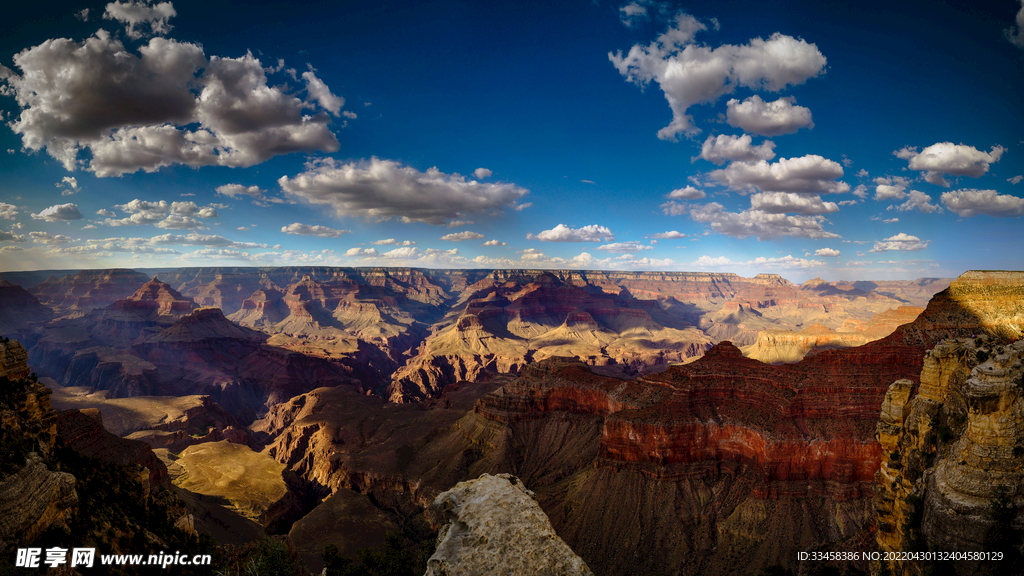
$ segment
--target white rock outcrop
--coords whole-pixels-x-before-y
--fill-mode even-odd
[[[556,534],[548,518],[534,499],[532,491],[528,490],[518,478],[509,474],[490,475],[484,474],[475,480],[461,482],[435,499],[433,506],[449,522],[440,530],[436,551],[429,560],[425,576],[455,576],[487,575],[528,576],[537,575],[592,576],[591,569]]]

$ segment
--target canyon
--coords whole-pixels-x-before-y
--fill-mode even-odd
[[[910,397],[930,394],[939,373],[958,383],[974,366],[936,367],[934,358],[976,358],[980,349],[1002,362],[975,380],[1008,381],[1024,326],[1024,280],[1019,273],[969,272],[952,281],[790,283],[774,274],[745,278],[727,274],[294,268],[166,270],[104,306],[80,312],[53,311],[50,321],[19,321],[37,338],[26,359],[51,389],[54,406],[95,412],[116,434],[147,443],[177,480],[185,469],[233,459],[274,478],[272,485],[248,485],[244,474],[227,487],[193,475],[191,513],[202,516],[202,498],[227,498],[256,529],[289,535],[307,566],[316,571],[323,545],[333,541],[348,556],[370,543],[345,531],[380,535],[397,528],[410,542],[428,539],[445,522],[432,503],[456,484],[486,475],[509,474],[528,487],[556,533],[593,573],[708,574],[754,573],[769,565],[798,569],[794,550],[899,549],[909,537],[902,530],[920,477],[946,479],[924,497],[923,522],[935,534],[954,533],[942,513],[971,495],[984,505],[993,495],[971,492],[973,473],[955,467],[906,476],[924,457],[905,453],[932,428],[909,432]],[[987,437],[1014,435],[993,418],[988,425],[963,423],[974,443],[956,453],[989,473],[1003,465],[970,460]],[[943,352],[947,339],[972,343],[971,352]],[[975,406],[1009,406],[1010,399],[997,395]],[[262,494],[258,502],[238,494]]]

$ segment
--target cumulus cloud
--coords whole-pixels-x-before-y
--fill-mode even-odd
[[[1004,30],[1004,34],[1008,41],[1021,48],[1024,48],[1024,0],[1021,0],[1021,8],[1016,15],[1016,24]]]
[[[815,251],[814,255],[820,257],[839,257],[841,254],[839,250],[828,248],[822,248]]]
[[[492,171],[486,168],[480,167],[473,171],[474,176],[478,179],[482,179],[490,177],[493,173]]]
[[[239,184],[227,184],[217,187],[215,190],[218,195],[223,195],[232,198],[237,198],[241,196],[248,196],[257,199],[261,199],[266,192],[256,185],[247,187]]]
[[[555,228],[543,231],[535,235],[531,233],[527,235],[527,239],[533,239],[550,242],[594,242],[615,241],[615,236],[607,227],[598,225],[590,225],[584,226],[578,229],[574,229],[563,224],[559,224]]]
[[[96,242],[112,242],[127,246],[158,246],[177,245],[243,249],[268,248],[268,244],[247,242],[237,242],[218,235],[207,235],[191,232],[187,235],[169,234],[164,234],[148,238],[129,237],[111,238],[103,239]]]
[[[783,158],[771,164],[764,160],[756,162],[733,162],[723,169],[712,171],[709,175],[712,179],[727,185],[732,189],[742,191],[788,192],[817,194],[826,193],[844,193],[850,190],[849,184],[836,180],[844,175],[842,166],[836,162],[817,155],[807,155],[802,157],[790,158]]]
[[[658,239],[679,239],[687,237],[689,235],[676,231],[666,231],[668,232],[658,233],[648,236],[649,238]]]
[[[729,258],[723,256],[715,257],[710,257],[702,254],[693,264],[698,267],[712,267],[727,266],[733,264]]]
[[[73,239],[65,235],[53,235],[47,232],[37,231],[33,231],[28,233],[34,243],[37,243],[49,245],[57,245],[70,243],[74,241]]]
[[[56,188],[62,189],[62,196],[72,195],[80,191],[80,188],[76,178],[65,176],[62,181],[56,184]]]
[[[206,57],[201,45],[156,37],[134,52],[102,30],[80,43],[69,39],[50,39],[13,57],[20,74],[0,66],[0,80],[22,109],[19,118],[9,124],[28,150],[45,150],[71,171],[82,165],[102,178],[143,170],[149,172],[177,164],[192,166],[220,165],[238,167],[250,166],[284,153],[338,150],[338,141],[329,129],[327,112],[306,114],[309,104],[286,92],[284,87],[268,85],[265,69],[251,53],[238,58]],[[91,159],[79,160],[83,151],[91,152]]]
[[[333,94],[325,83],[315,75],[314,71],[311,69],[301,75],[306,82],[307,92],[310,98],[320,104],[320,106],[335,116],[338,116],[345,102],[344,98],[339,97]]]
[[[387,258],[398,259],[396,258],[409,259],[413,259],[418,258],[421,254],[420,249],[413,247],[404,247],[402,248],[398,248],[384,253],[383,256]]]
[[[104,18],[118,21],[125,25],[127,36],[132,39],[139,39],[148,35],[163,35],[168,33],[172,27],[169,23],[170,18],[175,17],[176,13],[171,2],[163,2],[155,4],[150,0],[142,0],[136,1],[130,0],[126,2],[113,2],[106,5]],[[148,28],[149,34],[144,31]]]
[[[837,212],[839,209],[836,203],[822,201],[819,195],[804,195],[788,192],[764,192],[755,194],[750,197],[752,210],[758,210],[775,214],[792,212],[806,214],[819,214]]]
[[[320,225],[308,225],[296,222],[281,228],[281,232],[292,235],[297,235],[314,236],[326,238],[336,238],[343,234],[351,233],[351,230],[345,230],[335,229]]]
[[[980,214],[996,217],[1016,217],[1024,215],[1024,199],[1010,195],[1000,194],[993,190],[962,189],[943,193],[940,201],[949,209],[962,217],[971,217]]]
[[[4,202],[0,202],[0,219],[12,220],[15,219],[18,214],[17,206]]]
[[[862,184],[858,184],[852,191],[851,193],[856,196],[862,199],[866,199],[868,195],[868,189],[866,185]],[[839,204],[843,205],[842,203]]]
[[[127,203],[114,206],[119,210],[128,214],[128,217],[120,219],[109,217],[101,223],[111,226],[130,226],[152,224],[160,228],[171,229],[192,229],[202,227],[203,223],[199,219],[218,218],[219,214],[213,206],[200,207],[195,202],[189,201],[180,202],[176,201],[169,203],[163,200],[157,201],[148,201],[135,199]],[[97,213],[105,216],[109,211],[104,210]]]
[[[690,208],[687,204],[671,201],[663,203],[659,206],[665,215],[674,216],[683,215],[688,213]]]
[[[886,224],[896,223],[900,222],[898,218],[893,218],[889,219],[885,219],[881,221]]]
[[[924,172],[925,180],[930,183],[945,186],[949,186],[943,175],[979,177],[988,171],[990,164],[997,162],[1006,149],[998,145],[993,146],[990,152],[986,153],[973,147],[962,144],[955,145],[950,142],[940,142],[932,145],[918,152],[916,147],[906,147],[892,153],[897,157],[908,160],[910,169]]]
[[[469,220],[453,220],[445,224],[445,227],[449,229],[469,225],[474,224],[474,222]]]
[[[653,246],[645,245],[638,241],[629,241],[627,242],[623,242],[607,244],[596,247],[595,249],[615,253],[631,253],[653,249]]]
[[[875,243],[873,247],[869,252],[874,253],[879,253],[887,251],[919,251],[925,249],[929,245],[930,241],[922,241],[917,237],[904,233],[900,233]]]
[[[694,221],[709,224],[712,230],[727,235],[740,238],[755,236],[760,240],[767,240],[775,237],[790,236],[820,239],[840,238],[839,235],[823,230],[824,217],[817,215],[797,215],[775,214],[759,210],[748,210],[738,213],[727,212],[721,204],[713,202],[690,209],[690,216]]]
[[[54,205],[49,207],[41,211],[37,214],[32,214],[32,218],[52,222],[78,220],[83,218],[76,204],[72,203]]]
[[[702,190],[696,188],[692,186],[687,186],[683,188],[674,190],[665,196],[671,199],[702,199],[706,197],[706,193]]]
[[[0,230],[0,242],[26,242],[26,236],[17,234],[13,230],[7,231]]]
[[[375,257],[379,255],[379,252],[374,248],[352,248],[346,251],[345,255],[352,257]]]
[[[416,244],[416,242],[407,240],[400,242],[393,238],[391,238],[371,242],[375,245],[386,245],[407,246],[411,246]]]
[[[338,216],[354,216],[380,220],[396,218],[406,222],[420,222],[437,225],[466,214],[493,212],[506,207],[514,207],[515,202],[528,193],[526,189],[508,183],[485,183],[469,180],[458,174],[446,174],[435,168],[422,172],[393,161],[374,158],[369,162],[342,164],[330,158],[308,166],[306,171],[292,178],[285,176],[277,181],[287,194],[317,204],[330,206]]]
[[[937,211],[941,212],[943,210],[938,206],[931,203],[931,197],[927,194],[923,192],[913,190],[908,193],[908,199],[902,204],[895,207],[900,211],[907,211],[917,209],[925,213],[932,213]]]
[[[687,110],[697,103],[711,103],[740,87],[778,92],[787,86],[801,84],[825,71],[826,59],[814,44],[779,33],[773,34],[769,39],[755,38],[742,45],[726,44],[715,48],[695,42],[695,35],[708,27],[688,14],[680,13],[666,32],[648,46],[634,45],[625,56],[619,51],[608,54],[610,61],[627,80],[643,87],[653,80],[658,84],[668,101],[673,114],[672,122],[657,133],[660,139],[674,139],[681,133],[692,135],[699,132]]]
[[[893,199],[894,200],[903,200],[906,196],[905,190],[910,185],[910,179],[903,177],[895,176],[897,177],[888,176],[886,177],[880,177],[873,179],[876,186],[876,191],[874,199],[880,201]]]
[[[736,99],[732,99],[727,102],[727,121],[729,125],[743,129],[744,131],[765,136],[772,136],[795,133],[802,128],[810,129],[814,127],[810,110],[805,107],[795,105],[795,98],[791,97],[781,98],[772,102],[765,102],[758,95],[754,95],[741,102]]]
[[[482,246],[506,246],[509,245],[505,242],[504,242],[494,239],[485,242]]]
[[[709,136],[703,143],[701,152],[698,157],[718,165],[722,165],[727,161],[747,161],[770,160],[775,157],[774,148],[775,144],[768,140],[757,146],[752,146],[752,139],[750,135],[744,134],[740,136],[725,135]]]
[[[485,235],[476,232],[468,231],[460,231],[462,232],[447,234],[439,238],[442,240],[449,241],[460,241],[480,239],[485,237]]]
[[[619,8],[621,22],[627,27],[632,27],[649,20],[654,13],[654,15],[667,16],[670,6],[669,2],[659,2],[652,0],[634,0]]]

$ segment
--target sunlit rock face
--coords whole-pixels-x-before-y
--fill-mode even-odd
[[[556,534],[544,512],[533,498],[534,494],[523,485],[522,481],[510,474],[489,475],[485,474],[474,480],[461,482],[435,499],[432,507],[448,522],[440,529],[436,551],[429,559],[425,576],[438,576],[452,574],[513,574],[525,576],[558,574],[568,576],[592,576],[590,569]]]
[[[987,534],[993,524],[992,505],[1002,495],[1019,507],[1024,501],[1024,443],[1024,402],[1021,398],[1021,382],[1024,377],[1024,340],[1007,345],[987,337],[944,341],[927,353],[916,395],[908,381],[896,381],[887,394],[877,435],[883,450],[882,464],[876,477],[878,528],[877,539],[882,549],[892,551],[926,547],[950,551],[985,551]],[[919,562],[892,563],[891,568],[901,573],[912,573],[927,565]],[[960,572],[973,572],[979,568],[978,562],[961,562],[956,565]]]

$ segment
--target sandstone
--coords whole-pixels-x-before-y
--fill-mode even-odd
[[[461,482],[435,499],[433,505],[448,523],[440,530],[436,552],[429,558],[426,576],[462,574],[469,575],[591,575],[590,569],[556,534],[548,519],[529,491],[517,477],[508,474],[484,475],[475,480]]]
[[[92,310],[108,306],[116,301],[130,297],[138,289],[139,285],[149,281],[148,275],[132,270],[120,269],[110,270],[83,270],[74,274],[70,274],[60,279],[53,277],[33,287],[31,291],[42,303],[52,308],[61,316],[76,317]]]
[[[0,478],[0,551],[13,553],[9,544],[32,541],[44,531],[54,525],[63,526],[73,512],[78,496],[75,490],[75,478],[71,474],[49,471],[37,455],[32,455],[22,468],[13,474]]]

